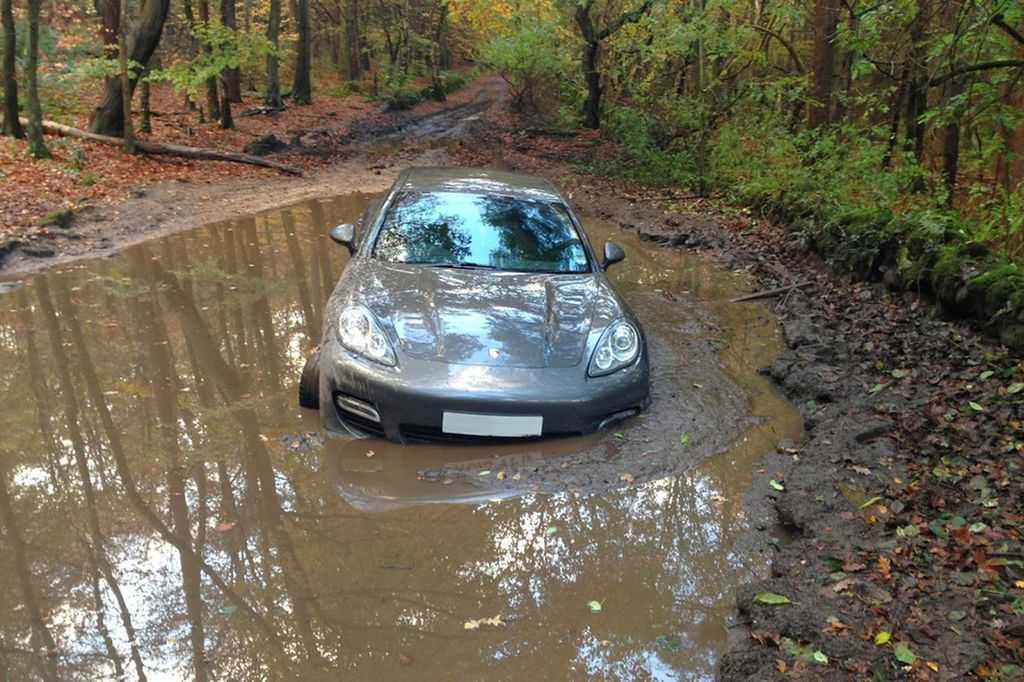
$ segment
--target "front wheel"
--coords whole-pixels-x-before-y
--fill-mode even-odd
[[[301,376],[298,389],[299,395],[299,403],[301,407],[311,409],[319,409],[319,386],[320,372],[319,363],[320,351],[317,349],[310,354],[305,363]]]

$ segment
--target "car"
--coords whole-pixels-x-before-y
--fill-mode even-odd
[[[361,437],[380,437],[399,442],[531,438],[593,432],[641,412],[649,401],[649,366],[646,338],[639,321],[613,288],[605,272],[626,256],[620,247],[608,241],[599,262],[575,214],[553,184],[535,176],[501,171],[448,168],[414,168],[402,172],[384,198],[365,213],[358,227],[346,223],[331,229],[330,238],[350,251],[350,258],[326,306],[321,344],[307,359],[299,384],[300,405],[318,410],[326,430]]]

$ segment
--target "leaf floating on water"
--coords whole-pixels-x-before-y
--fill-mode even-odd
[[[373,458],[371,457],[375,456],[375,451],[373,450],[368,450],[366,453],[366,457],[369,458]]]
[[[491,618],[473,619],[466,621],[463,626],[465,630],[478,630],[483,625],[487,625],[495,627],[506,625],[500,614]]]
[[[555,526],[550,526],[545,529],[545,534],[546,536],[550,536],[554,535],[557,531],[557,527]]]
[[[620,432],[616,432],[613,437],[619,440],[623,440],[624,438],[624,434]]]
[[[762,592],[755,595],[753,602],[768,605],[785,605],[793,603],[788,597],[779,594],[768,592]]]
[[[601,602],[596,600],[592,600],[587,603],[588,608],[594,613],[602,612],[603,608]]]
[[[221,614],[226,616],[230,616],[234,614],[238,611],[239,607],[235,605],[225,605],[220,609]]]
[[[891,638],[891,633],[883,630],[877,633],[874,638],[874,643],[879,646],[883,646],[889,642]]]
[[[491,474],[491,471],[489,470],[484,470],[478,473],[479,476],[487,476]]]
[[[769,480],[769,485],[775,490],[781,492],[785,490],[785,486],[781,483],[773,479]]]
[[[222,522],[215,527],[215,530],[220,533],[226,533],[232,530],[236,526],[235,522]]]
[[[504,470],[497,473],[496,478],[499,480],[505,480],[505,479],[507,475],[505,471]]]

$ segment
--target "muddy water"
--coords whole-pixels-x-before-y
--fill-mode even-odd
[[[739,503],[759,458],[781,440],[799,435],[799,416],[755,373],[779,348],[777,328],[762,307],[725,303],[743,284],[742,279],[687,256],[641,243],[599,221],[586,221],[594,242],[614,233],[629,253],[614,278],[649,330],[656,369],[651,412],[598,436],[498,448],[395,447],[378,441],[329,440],[321,446],[316,417],[296,408],[295,383],[305,354],[318,340],[324,303],[344,264],[343,252],[326,239],[325,226],[357,218],[368,197],[351,195],[153,241],[106,260],[90,262],[0,288],[0,631],[0,679],[203,679],[246,680],[707,679],[713,674],[737,584],[764,570],[763,561],[736,543],[748,525]]]

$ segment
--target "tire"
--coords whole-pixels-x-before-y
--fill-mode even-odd
[[[320,353],[318,348],[310,354],[305,363],[300,379],[298,391],[299,395],[299,403],[301,407],[311,409],[319,409],[320,404],[319,385],[320,374],[319,361]]]

